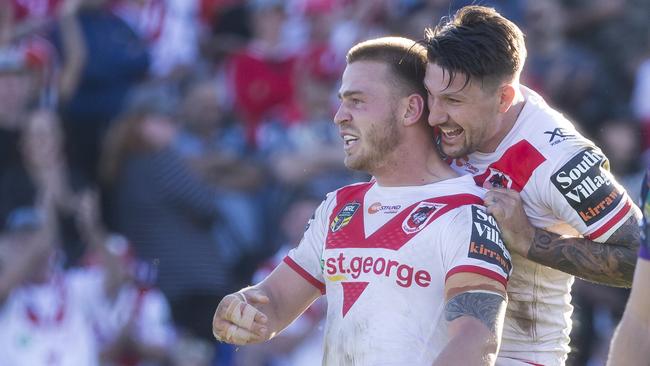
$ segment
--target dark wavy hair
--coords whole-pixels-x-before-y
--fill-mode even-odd
[[[427,49],[428,61],[441,67],[445,72],[449,73],[449,86],[453,81],[456,75],[461,74],[466,77],[464,87],[472,80],[480,81],[483,88],[495,88],[505,80],[518,79],[524,64],[526,56],[526,51],[523,34],[519,27],[492,8],[472,5],[461,8],[451,17],[444,17],[435,28],[426,28],[425,33],[425,39],[424,43]]]

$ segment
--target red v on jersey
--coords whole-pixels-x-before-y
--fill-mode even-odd
[[[350,217],[346,225],[335,230],[329,229],[327,235],[325,249],[350,248],[381,248],[393,250],[398,250],[402,247],[418,232],[442,215],[455,208],[470,204],[484,204],[480,197],[470,194],[460,194],[438,197],[416,202],[403,210],[372,234],[365,238],[364,221],[364,209],[363,204],[365,195],[375,182],[347,187],[337,192],[337,204],[330,217],[330,223],[334,222],[345,207],[353,203],[360,205],[357,211],[359,214]],[[403,227],[417,212],[416,208],[425,202],[431,204],[427,219],[414,231],[407,233]]]
[[[343,289],[343,299],[342,316],[345,317],[345,316],[366,288],[370,282],[341,282]]]
[[[487,179],[493,185],[500,186],[513,189],[520,192],[526,184],[537,167],[543,163],[546,159],[537,149],[526,140],[522,140],[508,148],[502,156],[496,161],[490,164],[482,174],[474,176],[475,182],[481,187]]]

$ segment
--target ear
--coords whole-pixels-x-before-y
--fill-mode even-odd
[[[506,113],[512,105],[516,94],[515,88],[513,84],[508,83],[502,86],[500,92],[499,113]]]
[[[409,126],[418,123],[425,112],[426,105],[423,98],[418,94],[412,94],[403,99],[405,106],[403,116],[403,122],[405,126]]]

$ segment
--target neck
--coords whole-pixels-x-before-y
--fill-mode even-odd
[[[392,159],[380,168],[371,173],[379,185],[388,187],[411,186],[420,186],[458,177],[458,174],[445,162],[440,157],[435,149],[434,145],[429,142],[418,146],[427,146],[426,148],[415,152],[411,147],[418,144],[413,144],[407,147],[395,150],[392,155],[400,158]]]

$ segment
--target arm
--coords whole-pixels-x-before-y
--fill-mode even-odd
[[[281,331],[300,315],[317,298],[321,295],[320,291],[291,268],[283,262],[264,280],[259,284],[242,290],[237,293],[226,296],[217,307],[213,320],[213,333],[217,339],[228,343],[240,345],[263,342],[271,338]]]
[[[63,63],[60,75],[58,88],[61,99],[65,101],[69,100],[75,93],[79,84],[86,63],[87,55],[86,45],[77,14],[79,9],[80,4],[80,0],[66,0],[63,4],[61,13],[58,21],[63,52]]]
[[[540,264],[574,275],[589,281],[612,286],[627,287],[631,285],[640,237],[639,225],[640,213],[636,206],[632,206],[633,215],[627,218],[606,241],[602,243],[593,241],[583,237],[560,235],[532,226],[526,216],[519,193],[513,190],[498,188],[493,188],[485,195],[485,203],[489,213],[493,214],[502,232],[502,236],[511,251]]]
[[[445,288],[447,302],[444,310],[445,318],[448,322],[448,332],[450,340],[434,362],[434,366],[439,365],[495,365],[497,354],[499,348],[506,307],[506,293],[504,285],[497,281],[477,274],[469,273],[459,273],[450,276],[446,283]]]
[[[607,366],[630,365],[637,365],[646,364],[650,356],[650,336],[648,331],[650,328],[650,283],[647,282],[650,278],[650,261],[646,260],[640,259],[636,267],[634,278],[634,285],[622,319],[617,330],[614,335],[611,346]]]
[[[603,243],[598,243],[582,237],[563,236],[537,228],[534,229],[534,235],[527,254],[527,258],[533,261],[582,278],[589,281],[612,286],[623,287],[630,287],[632,283],[640,237],[637,217],[631,216]]]

